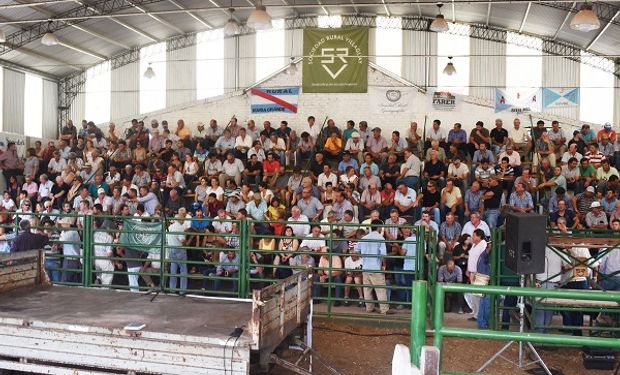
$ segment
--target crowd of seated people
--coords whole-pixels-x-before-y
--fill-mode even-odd
[[[188,274],[207,275],[199,289],[236,291],[240,260],[238,223],[229,220],[252,220],[251,279],[282,279],[302,267],[317,267],[319,280],[337,283],[332,294],[347,306],[353,302],[370,312],[393,313],[388,303],[380,303],[377,310],[371,300],[392,301],[399,307],[409,301],[408,286],[415,271],[415,231],[405,224],[420,225],[438,235],[437,259],[446,266],[441,273],[451,280],[470,282],[493,229],[501,226],[507,212],[547,212],[550,226],[555,228],[562,217],[569,228],[608,229],[612,221],[620,219],[619,180],[620,144],[609,123],[597,132],[586,125],[573,132],[554,121],[549,128],[540,120],[533,129],[525,129],[518,118],[507,128],[499,118],[490,129],[479,120],[468,135],[459,122],[449,129],[437,119],[424,131],[413,121],[407,128],[387,134],[379,127],[370,127],[366,121],[348,121],[343,128],[330,119],[322,127],[312,116],[292,130],[287,121],[239,124],[234,117],[225,127],[215,120],[190,126],[178,119],[175,128],[153,119],[148,126],[136,120],[121,134],[112,123],[104,130],[85,120],[78,128],[70,121],[63,127],[58,140],[27,149],[25,158],[20,158],[12,142],[0,156],[0,164],[8,187],[3,196],[0,221],[12,224],[15,213],[67,241],[80,237],[86,215],[116,214],[118,220],[95,219],[96,234],[94,251],[98,258],[94,265],[97,281],[105,285],[156,286],[155,276],[162,269],[160,256],[115,246],[123,216],[142,220],[167,219],[171,288],[184,292],[188,287]],[[50,272],[53,281],[78,281],[79,272]],[[53,245],[49,252],[76,255],[80,251],[69,245]],[[79,264],[64,264],[58,259],[50,259],[49,269],[79,268]],[[1,238],[10,250],[10,227]],[[315,292],[318,296],[326,290],[317,282]],[[111,270],[122,270],[130,274],[110,274]],[[76,214],[59,220],[59,213]],[[465,311],[468,307],[460,303],[452,304]],[[283,236],[280,240],[261,234]]]

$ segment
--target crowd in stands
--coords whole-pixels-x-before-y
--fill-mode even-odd
[[[9,143],[0,160],[7,187],[2,200],[1,224],[12,224],[15,214],[50,236],[59,236],[62,243],[53,245],[48,251],[65,255],[63,261],[49,259],[48,270],[53,281],[76,281],[79,274],[65,269],[80,269],[79,256],[79,241],[85,215],[94,215],[95,226],[106,230],[96,233],[95,245],[97,280],[104,285],[120,283],[110,271],[123,270],[130,273],[126,281],[133,291],[140,285],[157,286],[150,274],[161,268],[159,256],[112,246],[121,221],[96,218],[104,214],[145,219],[156,217],[171,219],[166,237],[171,261],[170,274],[180,276],[179,291],[188,289],[188,274],[196,272],[213,277],[213,286],[204,281],[203,289],[238,289],[236,275],[239,269],[239,223],[226,220],[253,220],[254,248],[262,251],[251,252],[252,273],[255,278],[284,278],[298,267],[317,267],[319,280],[339,283],[334,292],[347,306],[356,295],[355,304],[374,312],[373,289],[378,301],[407,302],[409,295],[404,287],[392,293],[385,285],[409,286],[415,267],[416,236],[410,225],[422,226],[438,235],[437,258],[443,264],[438,273],[440,281],[470,282],[488,260],[488,240],[493,229],[501,226],[507,212],[548,213],[550,227],[605,229],[620,221],[619,179],[620,143],[610,123],[597,131],[586,125],[574,131],[554,121],[549,126],[541,120],[532,129],[523,127],[517,118],[507,127],[499,118],[490,128],[479,120],[468,135],[459,122],[450,127],[435,119],[424,131],[415,121],[401,131],[386,132],[363,121],[349,121],[343,126],[329,120],[322,126],[312,116],[293,130],[286,121],[239,124],[235,117],[225,126],[215,120],[190,126],[178,119],[175,127],[153,119],[149,125],[134,119],[130,127],[120,132],[112,123],[104,130],[85,120],[78,128],[70,121],[62,128],[58,140],[28,148],[24,159],[17,155],[16,144]],[[5,249],[19,249],[9,225],[0,239],[6,242]],[[476,301],[454,302],[454,310],[479,309]],[[393,314],[389,304],[380,303],[377,312]],[[205,267],[194,267],[184,261],[208,261]],[[177,276],[172,276],[169,287],[177,288]],[[232,250],[218,252],[208,251],[213,246]],[[108,260],[104,257],[127,257],[128,261]],[[189,246],[202,250],[190,252],[179,248]],[[58,219],[60,212],[77,215]],[[314,293],[325,292],[318,282]],[[267,235],[282,235],[280,240]]]

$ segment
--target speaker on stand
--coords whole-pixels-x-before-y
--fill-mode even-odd
[[[505,266],[519,275],[520,287],[525,287],[526,276],[545,272],[545,250],[547,241],[546,224],[546,217],[542,215],[521,213],[509,213],[506,217],[505,252]],[[519,368],[524,368],[536,363],[540,365],[548,375],[553,375],[536,350],[530,342],[520,342],[510,341],[496,353],[487,360],[476,372],[481,372],[496,359],[500,357],[515,365]],[[519,314],[519,332],[524,332],[525,326],[525,298],[519,295],[517,303]],[[516,342],[518,346],[518,358],[516,362],[504,357],[503,353],[511,347]],[[525,351],[527,347],[536,360],[525,364]]]

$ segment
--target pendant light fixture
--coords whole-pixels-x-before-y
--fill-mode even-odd
[[[5,30],[0,29],[0,43],[5,43],[6,41],[6,35],[4,31]]]
[[[151,65],[151,63],[149,63],[149,64],[143,75],[143,77],[147,79],[151,79],[155,77],[156,76],[154,71]]]
[[[51,20],[48,24],[48,30],[44,35],[41,40],[41,43],[46,46],[54,46],[59,44],[59,40],[57,36],[51,31]]]
[[[233,7],[229,8],[230,16],[228,21],[224,27],[224,32],[225,36],[235,36],[241,34],[242,30],[241,31],[241,26],[233,17],[233,13],[235,10]]]
[[[449,30],[449,26],[444,17],[441,13],[441,7],[443,6],[442,2],[437,4],[438,9],[438,13],[435,18],[432,22],[430,26],[430,30],[436,32],[445,32]]]
[[[452,62],[452,56],[450,56],[448,57],[449,61],[443,71],[443,74],[450,76],[451,76],[457,73],[455,68]]]
[[[570,27],[571,29],[583,32],[587,32],[601,28],[600,27],[600,22],[598,17],[596,13],[593,9],[591,5],[586,2],[581,7],[579,11],[573,17],[570,23]]]
[[[249,17],[247,21],[247,26],[252,28],[256,30],[267,30],[272,28],[271,20],[271,16],[266,12],[266,7],[259,3],[252,12]]]

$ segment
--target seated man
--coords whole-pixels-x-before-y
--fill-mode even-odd
[[[591,203],[591,211],[586,214],[585,219],[585,223],[588,228],[593,229],[608,229],[608,221],[607,216],[603,210],[599,201],[595,201]]]
[[[455,266],[455,262],[451,259],[438,269],[438,282],[447,283],[463,283],[463,276],[461,268]],[[446,293],[445,300],[444,312],[454,312],[455,308],[458,307],[458,313],[463,314],[466,303],[462,294],[460,293]]]
[[[325,155],[329,158],[338,160],[343,150],[342,140],[336,132],[332,132],[330,136],[326,141],[324,147],[324,151]]]
[[[236,293],[238,286],[239,256],[236,251],[232,250],[227,250],[229,251],[219,253],[219,263],[216,269],[216,272],[209,275],[210,277],[214,278],[214,290],[217,291],[221,290],[221,283],[223,279],[227,278],[231,278],[232,284],[232,291]]]
[[[315,298],[320,297],[322,285],[328,288],[332,287],[328,283],[335,283],[342,284],[344,274],[342,261],[340,256],[328,254],[328,249],[325,247],[321,249],[321,255],[317,270],[318,282],[313,282],[313,297]],[[333,305],[336,306],[341,306],[342,290],[342,285],[335,285],[335,294],[331,297],[336,299]],[[321,303],[320,299],[314,299],[314,303]]]

